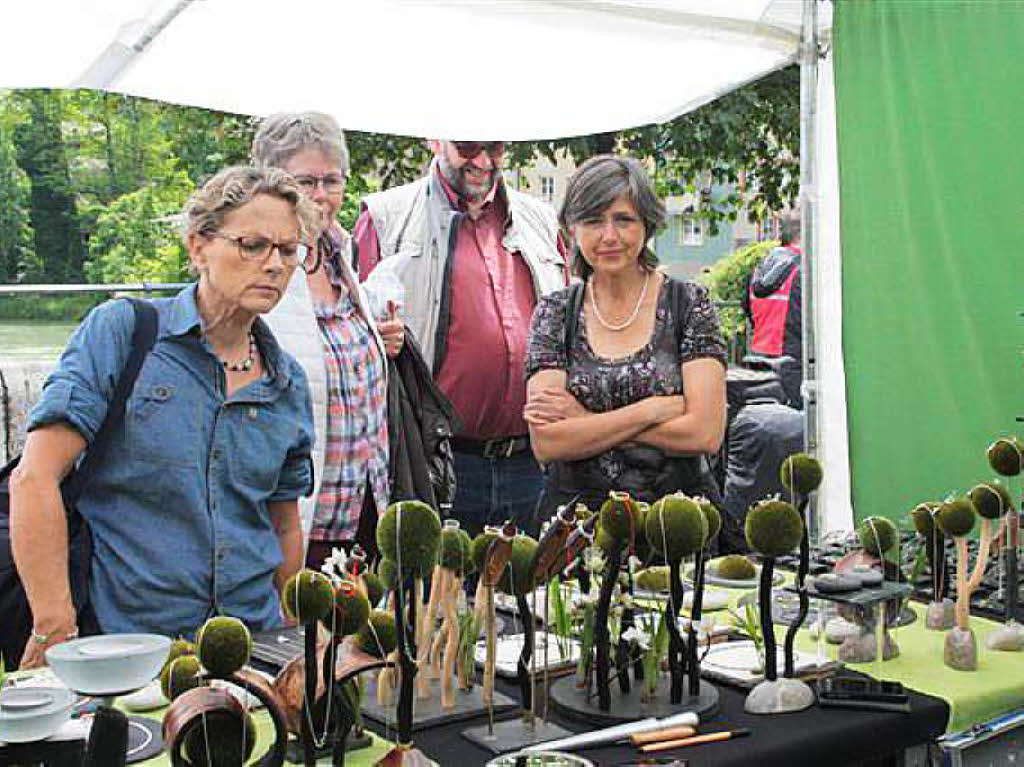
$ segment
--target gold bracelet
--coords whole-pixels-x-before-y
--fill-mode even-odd
[[[39,634],[33,630],[31,634],[31,640],[37,644],[41,645],[45,645],[53,638],[61,635],[61,632],[53,632],[49,634]],[[73,639],[78,637],[78,630],[75,628],[63,634],[63,639],[68,640]]]

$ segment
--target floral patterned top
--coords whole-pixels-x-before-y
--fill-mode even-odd
[[[688,312],[682,320],[682,333],[676,334],[677,321],[671,301],[670,280],[666,279],[659,289],[654,326],[649,342],[633,353],[618,359],[608,359],[597,356],[589,345],[581,302],[574,340],[568,359],[564,345],[568,288],[548,294],[540,299],[534,311],[525,366],[526,379],[542,369],[567,370],[567,390],[590,412],[608,412],[652,396],[683,394],[681,364],[695,359],[711,357],[726,365],[726,347],[719,330],[716,312],[705,288],[692,282],[683,282]],[[640,456],[636,448],[615,447],[595,457],[570,463],[597,472],[612,487],[621,487],[627,472],[649,473],[651,481],[663,469],[664,457],[658,462],[655,448],[643,450]]]

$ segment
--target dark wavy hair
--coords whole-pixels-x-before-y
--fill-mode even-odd
[[[657,266],[659,260],[650,248],[650,241],[664,225],[666,216],[663,202],[656,196],[652,183],[640,162],[630,157],[614,155],[599,155],[587,159],[569,178],[565,197],[558,215],[560,225],[568,237],[570,227],[588,218],[599,217],[620,197],[625,196],[632,202],[644,225],[645,241],[639,260],[641,267],[650,270]],[[574,249],[573,271],[585,280],[592,271],[576,245]]]

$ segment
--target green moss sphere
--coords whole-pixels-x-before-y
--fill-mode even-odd
[[[188,730],[183,743],[183,751],[186,759],[195,767],[237,767],[249,759],[254,749],[257,737],[255,725],[249,712],[242,712],[241,721],[234,712],[219,710],[206,713],[202,720]]]
[[[980,516],[991,520],[999,518],[1013,508],[1013,501],[1008,491],[1004,485],[998,482],[980,483],[969,491],[968,497],[974,505],[975,509]]]
[[[707,530],[706,541],[710,542],[720,531],[722,523],[721,515],[719,511],[710,501],[702,497],[696,499],[707,524]]]
[[[462,547],[466,553],[467,559],[465,566],[464,576],[477,570],[472,552],[472,540],[469,535],[464,529],[460,529],[459,533]]]
[[[972,502],[967,498],[956,498],[942,503],[936,515],[936,522],[943,533],[951,537],[959,537],[967,535],[973,528],[976,515],[976,511]]]
[[[346,636],[356,633],[367,622],[371,607],[368,598],[352,583],[348,581],[343,581],[335,588],[333,597],[334,607],[333,626],[328,622],[331,618],[325,618],[325,624],[336,634],[340,636]]]
[[[722,558],[717,562],[715,574],[719,577],[724,579],[741,581],[742,580],[750,580],[756,576],[756,569],[753,563],[744,556],[736,554],[731,554]]]
[[[780,479],[784,487],[791,492],[803,495],[807,495],[817,489],[822,481],[823,473],[820,463],[814,458],[805,453],[796,453],[785,459],[780,467]]]
[[[1024,469],[1024,444],[1015,437],[998,439],[990,445],[987,451],[987,457],[992,469],[1003,476],[1018,476]]]
[[[519,533],[513,538],[511,551],[508,563],[497,585],[497,590],[503,593],[515,596],[524,595],[532,591],[535,586],[530,568],[531,563],[538,544],[533,538]]]
[[[636,503],[628,493],[611,491],[601,507],[599,514],[599,524],[612,544],[617,544],[621,546],[628,545],[631,540],[635,538],[637,532],[639,511]]]
[[[383,586],[386,590],[390,591],[396,589],[398,567],[394,562],[386,558],[384,558],[379,561],[378,568],[379,576]]]
[[[368,654],[378,658],[386,658],[397,646],[397,631],[394,616],[389,612],[383,610],[375,609],[370,612],[367,621],[356,634],[356,644],[359,649]]]
[[[461,529],[453,528],[442,529],[440,548],[440,563],[441,567],[461,575],[465,574],[468,569],[472,567],[471,555],[470,551],[471,543],[467,535]]]
[[[701,549],[708,537],[707,523],[704,515],[696,501],[680,493],[674,493],[660,499],[653,504],[645,519],[645,534],[650,545],[657,554],[665,557],[668,563],[674,562]]]
[[[941,504],[930,502],[926,502],[918,505],[910,512],[910,517],[917,533],[926,538],[931,538],[935,531],[935,523],[934,516]]]
[[[874,556],[882,556],[897,544],[899,537],[898,531],[894,523],[887,518],[878,516],[871,516],[864,519],[857,528],[858,539],[863,549]]]
[[[237,618],[226,616],[217,616],[207,620],[197,633],[196,642],[198,657],[204,668],[214,677],[225,678],[236,672],[249,661],[252,644],[251,634],[243,622]]]
[[[643,569],[636,573],[635,578],[635,586],[639,589],[652,592],[663,592],[668,591],[670,574],[668,566],[656,566]]]
[[[485,530],[472,539],[470,552],[474,568],[478,571],[482,571],[485,558],[492,542],[499,537],[496,533]]]
[[[419,501],[400,501],[390,505],[378,521],[376,539],[383,557],[400,564],[404,575],[424,576],[430,574],[438,560],[441,532],[441,523],[438,514],[428,505]]]
[[[756,504],[749,510],[745,525],[745,537],[751,549],[767,557],[777,557],[790,552],[800,544],[804,528],[803,521],[799,513],[791,504],[780,500],[765,500]]]
[[[165,664],[169,663],[175,659],[187,655],[195,655],[196,652],[194,643],[181,638],[172,641]]]
[[[333,597],[333,588],[328,578],[322,573],[308,569],[303,569],[290,578],[286,583],[281,596],[281,603],[286,615],[301,623],[325,619],[330,613]]]
[[[379,605],[384,594],[385,588],[384,584],[381,578],[377,573],[370,571],[365,571],[362,576],[366,588],[368,600],[371,607]]]
[[[160,676],[161,691],[166,699],[173,700],[179,695],[188,690],[200,686],[203,682],[200,677],[202,670],[198,657],[191,655],[181,655],[165,665]]]

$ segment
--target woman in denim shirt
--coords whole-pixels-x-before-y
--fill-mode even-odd
[[[256,631],[281,625],[277,590],[301,565],[303,548],[296,498],[311,491],[312,414],[306,378],[295,360],[283,352],[260,316],[274,307],[319,230],[318,215],[287,173],[240,167],[220,171],[186,205],[184,240],[199,281],[172,298],[153,300],[159,318],[156,342],[143,365],[111,448],[77,505],[93,534],[90,595],[101,630],[190,636],[209,615],[220,613],[238,616]],[[111,301],[95,309],[75,332],[30,416],[23,459],[11,479],[12,547],[34,616],[33,635],[21,661],[24,668],[42,664],[46,648],[78,633],[67,577],[67,528],[58,485],[95,436],[130,350],[134,315],[127,301]]]

